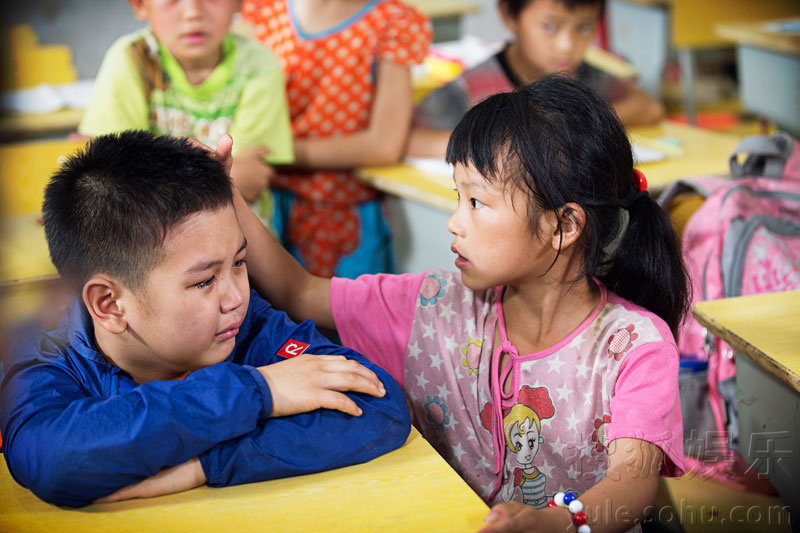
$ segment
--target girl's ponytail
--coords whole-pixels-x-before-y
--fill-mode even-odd
[[[626,210],[628,221],[627,228],[617,228],[624,229],[614,250],[606,250],[611,253],[605,257],[605,265],[598,277],[613,292],[653,312],[666,321],[675,336],[689,305],[690,291],[686,270],[682,259],[680,243],[667,215],[659,205],[646,194],[640,196],[634,188],[625,207],[619,209]],[[621,214],[621,219],[627,218]]]

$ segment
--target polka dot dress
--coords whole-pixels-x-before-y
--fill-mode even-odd
[[[406,65],[422,62],[432,35],[430,24],[427,18],[398,0],[373,0],[351,18],[336,27],[313,34],[305,34],[295,22],[292,0],[244,0],[241,15],[254,26],[256,37],[270,47],[281,61],[287,80],[287,95],[293,134],[300,139],[328,138],[355,133],[368,127],[376,83],[377,61],[384,59]],[[316,275],[331,276],[340,257],[351,253],[358,247],[360,231],[356,205],[378,198],[377,191],[357,180],[352,172],[319,170],[282,172],[273,182],[274,187],[294,192],[297,201],[287,223],[289,240],[296,245],[306,268]]]

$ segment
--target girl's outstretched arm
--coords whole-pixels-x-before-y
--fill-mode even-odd
[[[609,463],[606,477],[578,498],[583,504],[592,533],[608,533],[625,531],[643,520],[652,508],[658,488],[658,476],[664,452],[656,445],[646,441],[630,438],[614,439],[609,448]],[[560,507],[547,508],[542,510],[517,502],[494,505],[486,519],[488,524],[480,533],[536,532],[565,531],[572,523],[573,518],[567,509]],[[610,517],[603,514],[610,508]]]
[[[397,162],[403,155],[410,126],[412,110],[412,93],[410,67],[385,59],[378,61],[377,76],[377,85],[368,128],[350,135],[320,139],[307,139],[295,140],[295,166],[309,168],[348,168],[389,164]]]
[[[307,271],[293,258],[264,226],[245,202],[240,192],[233,186],[234,203],[240,226],[247,240],[247,267],[249,276],[256,290],[275,307],[284,311],[292,318],[298,322],[309,319],[313,320],[317,326],[331,329],[335,328],[330,302],[330,280],[314,276]]]

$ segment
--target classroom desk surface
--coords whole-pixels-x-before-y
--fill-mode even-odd
[[[56,531],[60,533],[94,531],[134,532],[159,531],[217,532],[221,531],[340,532],[375,531],[409,532],[430,531],[472,532],[481,528],[488,508],[421,436],[413,429],[404,447],[364,464],[311,475],[223,488],[201,487],[187,492],[161,497],[90,506],[80,509],[63,508],[44,503],[12,480],[3,459],[0,469],[0,532]]]
[[[764,21],[742,21],[719,23],[714,26],[715,32],[719,37],[743,44],[747,44],[784,52],[800,54],[800,33],[792,33],[776,30],[774,25],[783,22],[800,21],[800,18],[795,18]]]
[[[629,133],[633,142],[664,152],[666,157],[661,161],[636,165],[646,174],[650,190],[661,190],[680,178],[710,174],[729,175],[729,158],[741,139],[735,136],[702,129],[674,122],[665,121],[655,126],[632,128]],[[415,201],[449,212],[455,210],[456,198],[452,177],[421,170],[406,164],[363,168],[359,173],[360,178],[382,191]]]
[[[32,137],[40,137],[65,133],[76,131],[83,114],[83,109],[61,109],[61,110],[45,113],[24,113],[0,115],[0,140],[11,141]]]
[[[714,334],[727,342],[736,350],[747,355],[757,364],[800,393],[800,329],[797,324],[800,313],[800,291],[788,291],[750,296],[722,299],[700,302],[693,308],[693,316]]]
[[[471,2],[459,0],[408,0],[408,2],[427,15],[432,18],[455,16],[461,16],[474,13],[481,9],[477,4]]]
[[[749,472],[769,481],[777,491],[786,507],[794,511],[793,531],[800,531],[797,511],[800,507],[800,494],[797,475],[800,470],[800,456],[796,453],[800,446],[800,329],[797,324],[800,313],[800,291],[789,291],[709,301],[698,303],[693,310],[694,316],[715,335],[735,348],[738,436],[738,451],[749,466]]]

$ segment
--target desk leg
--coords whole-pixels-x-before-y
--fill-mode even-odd
[[[695,68],[694,53],[689,46],[678,50],[679,59],[681,70],[681,77],[682,93],[686,116],[690,125],[697,125],[695,97],[694,91],[695,87],[694,76],[695,78]]]
[[[800,394],[756,363],[747,355],[737,351],[736,362],[740,449],[742,455],[752,469],[768,479],[779,493],[792,519],[792,530],[800,533]],[[770,512],[763,520],[775,520],[778,514]]]

